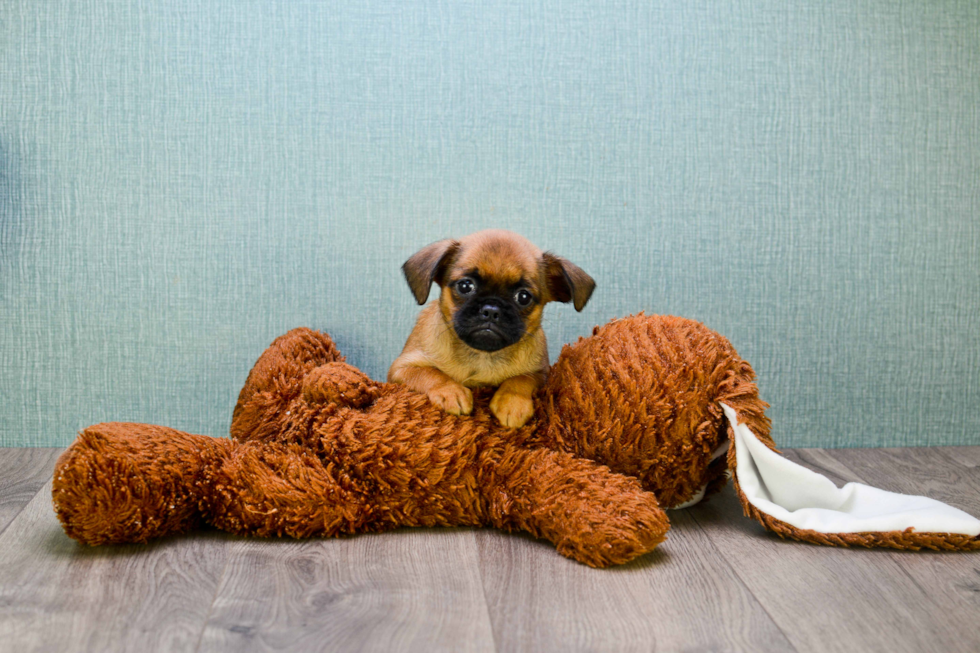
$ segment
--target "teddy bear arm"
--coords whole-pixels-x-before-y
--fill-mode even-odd
[[[330,362],[314,368],[305,374],[301,382],[303,399],[309,403],[330,404],[361,409],[367,408],[380,394],[382,386],[355,367],[343,362]]]
[[[213,526],[235,534],[257,536],[326,537],[380,529],[384,526],[375,518],[373,508],[365,499],[364,494],[303,447],[278,443],[246,442],[235,450],[234,454],[209,471],[209,483],[214,489],[208,499],[205,510],[206,520]]]
[[[482,455],[480,481],[488,520],[493,526],[506,530],[524,530],[553,542],[561,554],[594,567],[603,567],[623,563],[652,550],[663,540],[669,527],[668,520],[652,493],[644,491],[636,479],[614,473],[604,466],[566,453],[545,449],[526,450],[508,443]]]
[[[306,328],[296,328],[276,339],[262,354],[252,368],[241,391],[232,416],[231,433],[233,438],[240,440],[252,439],[257,432],[262,433],[264,424],[274,429],[278,427],[274,422],[278,416],[284,412],[288,403],[300,395],[304,377],[311,371],[319,366],[344,360],[329,335]]]

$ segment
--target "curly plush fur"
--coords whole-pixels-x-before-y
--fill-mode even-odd
[[[192,435],[158,426],[112,423],[88,427],[58,461],[53,482],[54,506],[68,535],[88,544],[139,542],[209,524],[233,533],[258,536],[331,536],[412,526],[484,526],[523,531],[551,540],[562,554],[597,568],[622,563],[657,547],[670,527],[661,506],[674,506],[725,483],[726,457],[711,457],[730,435],[719,402],[732,406],[763,442],[772,447],[764,402],[759,399],[752,369],[723,337],[696,322],[683,318],[639,315],[612,322],[563,349],[545,385],[535,396],[536,415],[521,429],[505,429],[489,414],[489,392],[477,392],[472,416],[451,416],[405,386],[375,382],[346,363],[327,334],[298,328],[277,339],[257,361],[242,390],[232,419],[231,440]]]

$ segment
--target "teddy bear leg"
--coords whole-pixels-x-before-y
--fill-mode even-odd
[[[213,489],[206,502],[206,521],[216,527],[235,534],[264,537],[285,536],[304,538],[315,536],[326,537],[383,528],[373,522],[373,512],[364,495],[348,481],[336,478],[315,455],[298,446],[275,443],[248,442],[241,445],[231,455],[207,471],[207,482]]]
[[[481,461],[481,483],[489,522],[505,530],[525,530],[536,536],[551,540],[561,554],[593,567],[603,567],[624,563],[655,548],[664,538],[669,525],[666,515],[652,493],[643,490],[637,479],[612,472],[605,466],[566,453],[543,449],[527,450],[508,444],[485,455]]]
[[[90,545],[143,542],[166,535],[189,531],[200,525],[199,501],[205,488],[201,484],[202,473],[208,465],[225,456],[236,443],[229,440],[189,434],[164,427],[143,424],[105,423],[86,428],[57,461],[53,476],[52,497],[56,512],[66,532],[70,537]]]

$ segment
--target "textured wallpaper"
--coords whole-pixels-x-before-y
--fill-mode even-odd
[[[582,314],[560,304],[545,310],[552,355],[599,322],[640,311],[690,316],[725,334],[755,369],[782,447],[978,444],[980,435],[980,3],[919,0],[538,2],[434,0],[375,2],[222,1],[0,2],[0,445],[65,445],[88,423],[110,420],[145,421],[212,435],[225,435],[237,393],[252,363],[277,334],[302,324],[331,332],[352,362],[379,379],[404,342],[417,310],[398,267],[418,247],[440,238],[494,226],[511,228],[578,263],[596,278],[599,288]]]

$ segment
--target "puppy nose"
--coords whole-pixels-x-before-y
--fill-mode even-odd
[[[495,322],[499,321],[500,315],[500,311],[499,307],[490,304],[486,304],[481,309],[481,317],[487,320]]]

